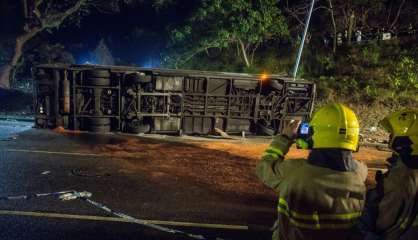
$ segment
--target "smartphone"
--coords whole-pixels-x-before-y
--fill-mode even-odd
[[[309,123],[305,122],[302,122],[299,127],[298,135],[301,136],[305,136],[310,134],[310,127]]]

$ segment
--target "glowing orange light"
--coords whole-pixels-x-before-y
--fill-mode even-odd
[[[259,79],[263,81],[268,79],[268,75],[267,74],[263,74],[259,77],[261,78]]]

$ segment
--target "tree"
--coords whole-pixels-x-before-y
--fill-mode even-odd
[[[377,30],[393,31],[397,28],[404,27],[416,19],[416,12],[412,13],[410,9],[416,9],[417,3],[411,0],[389,0],[385,1],[375,0],[317,0],[314,10],[314,15],[320,22],[325,21],[316,32],[324,33],[324,26],[330,28],[333,35],[333,52],[336,53],[337,43],[337,38],[336,36],[338,32],[344,32],[346,36],[346,43],[350,45],[355,31],[360,29],[364,32],[373,32]],[[286,14],[297,24],[292,24],[299,27],[304,24],[303,20],[307,13],[310,2],[310,0],[302,0],[298,1],[287,1],[283,4]]]
[[[326,25],[330,25],[331,30],[333,38],[333,45],[332,49],[334,54],[336,53],[337,45],[337,33],[341,30],[337,24],[337,21],[341,15],[337,15],[337,11],[341,9],[340,7],[343,3],[338,3],[338,0],[325,0],[323,1],[316,1],[315,6],[313,10],[313,15],[321,21],[319,22],[326,21]],[[289,17],[295,20],[296,24],[292,24],[297,31],[300,31],[300,27],[305,25],[304,20],[306,18],[311,2],[310,0],[303,0],[301,1],[295,1],[291,2],[287,1],[284,3],[284,7],[285,11]],[[324,33],[324,27],[325,26],[321,25],[320,32]],[[311,28],[311,32],[314,32],[315,30]],[[324,20],[328,18],[329,16],[329,20]],[[337,7],[333,6],[337,4]]]
[[[35,47],[25,52],[15,69],[12,73],[13,74],[12,79],[18,78],[20,80],[13,83],[13,87],[16,87],[21,89],[30,90],[32,81],[31,77],[32,67],[41,64],[50,64],[55,63],[74,64],[75,60],[72,54],[68,51],[64,45],[57,43],[50,43],[42,41]]]
[[[211,49],[223,49],[232,46],[237,46],[237,56],[241,58],[247,67],[251,67],[257,49],[265,40],[279,39],[288,35],[287,24],[278,7],[276,0],[203,0],[199,7],[194,11],[192,15],[186,22],[184,26],[175,29],[171,31],[171,41],[169,47],[174,50],[170,54],[167,60],[176,68],[180,65],[190,60],[199,53],[207,52]]]
[[[66,4],[60,5],[53,1],[49,0],[33,0],[35,1],[22,0],[22,7],[24,10],[24,22],[23,31],[16,37],[13,55],[10,61],[1,68],[0,73],[0,87],[8,88],[10,85],[10,76],[13,69],[18,63],[22,56],[25,44],[39,33],[48,29],[58,28],[66,19],[90,4],[90,0],[65,1]]]
[[[91,9],[95,9],[103,13],[110,13],[120,11],[120,4],[131,4],[141,2],[141,0],[21,0],[21,6],[23,10],[23,22],[22,31],[16,36],[15,41],[13,55],[8,63],[0,67],[0,88],[8,88],[10,85],[10,80],[13,71],[23,54],[25,45],[40,33],[46,31],[50,31],[62,27],[65,22],[72,21],[79,24],[82,17],[90,13]],[[171,2],[171,0],[155,0],[154,4],[156,8],[160,8],[164,3]]]

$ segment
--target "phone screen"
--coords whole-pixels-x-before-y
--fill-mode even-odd
[[[301,123],[300,129],[300,133],[301,135],[305,135],[309,134],[309,123]]]

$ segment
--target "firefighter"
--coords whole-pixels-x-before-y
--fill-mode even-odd
[[[355,113],[349,108],[342,104],[335,103],[324,106],[316,112],[308,125],[303,122],[304,128],[309,127],[302,138],[296,139],[300,121],[293,121],[283,131],[281,135],[274,136],[271,144],[265,151],[261,161],[257,164],[256,173],[262,182],[276,191],[278,195],[278,218],[273,227],[273,239],[343,239],[347,237],[353,225],[361,215],[365,199],[365,182],[367,175],[367,167],[352,158],[352,152],[358,150],[359,132],[359,124]],[[302,147],[311,149],[307,160],[301,159],[284,161],[285,156],[295,141]]]
[[[366,239],[418,239],[418,221],[417,217],[418,211],[418,110],[412,110],[409,109],[396,112],[384,118],[379,124],[390,133],[389,142],[389,146],[395,154],[387,161],[391,164],[388,172],[384,174],[380,172],[376,175],[377,187],[367,192],[367,201],[365,211],[359,223],[359,227],[362,232],[366,234]]]

